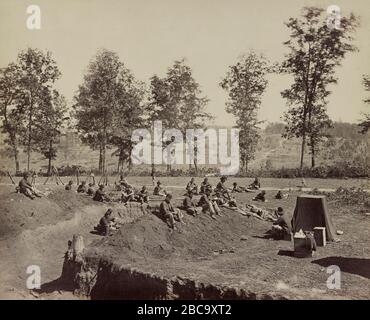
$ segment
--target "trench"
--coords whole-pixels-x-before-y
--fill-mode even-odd
[[[30,299],[41,297],[45,298],[54,298],[53,292],[57,292],[56,299],[62,298],[66,291],[74,290],[62,282],[60,276],[63,272],[62,266],[64,265],[65,253],[68,247],[68,240],[71,240],[74,234],[78,234],[83,236],[85,247],[97,240],[101,239],[101,236],[92,234],[91,232],[105,211],[107,210],[108,206],[103,204],[93,204],[79,208],[73,213],[71,219],[61,221],[53,225],[47,225],[32,229],[25,230],[18,234],[9,238],[4,239],[0,239],[0,281],[1,285],[0,292],[0,298],[5,299],[23,298]],[[35,265],[40,267],[41,273],[41,289],[30,293],[26,287],[26,283],[28,275],[26,271],[29,265]],[[123,222],[131,222],[141,215],[140,213],[131,214],[122,215]],[[67,298],[71,298],[70,294]]]
[[[62,277],[64,282],[74,289],[75,294],[82,296],[87,296],[94,300],[176,300],[242,300],[273,300],[277,299],[282,300],[287,299],[284,295],[273,293],[253,292],[245,289],[226,286],[220,286],[215,284],[203,282],[177,276],[168,278],[127,266],[120,266],[103,260],[86,258],[82,256],[72,258],[71,256],[65,258]]]

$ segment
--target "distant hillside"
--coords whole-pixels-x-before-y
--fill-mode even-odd
[[[365,163],[370,163],[369,149],[370,145],[370,134],[364,135],[358,133],[358,126],[354,124],[344,123],[335,123],[334,128],[330,129],[327,133],[331,137],[326,138],[322,146],[316,161],[317,165],[324,164],[330,164],[340,161],[345,161]],[[289,140],[282,138],[281,134],[284,132],[284,125],[280,123],[269,124],[264,130],[261,130],[261,138],[256,155],[255,159],[250,165],[250,169],[269,168],[279,169],[283,167],[288,168],[293,168],[297,167],[299,163],[300,147],[300,140],[296,139]],[[62,136],[59,146],[58,158],[53,162],[57,167],[69,165],[80,165],[84,167],[92,169],[97,167],[99,155],[97,151],[92,150],[86,145],[82,144],[77,135],[71,131]],[[3,138],[1,137],[0,148],[1,170],[14,170],[14,165],[13,160],[5,156]],[[47,167],[47,160],[40,154],[35,153],[32,155],[31,168],[36,170]],[[116,150],[112,149],[107,151],[107,162],[109,170],[112,171],[117,167],[117,157],[111,154]],[[26,154],[21,151],[20,156],[21,171],[26,167]],[[311,155],[307,154],[305,160],[308,167],[310,164],[310,156]]]
[[[333,127],[324,133],[328,136],[324,141],[320,147],[320,151],[317,157],[316,165],[327,164],[332,164],[336,162],[346,161],[364,163],[370,164],[370,158],[369,154],[370,146],[370,134],[364,135],[359,133],[359,127],[355,124],[336,122]],[[298,166],[300,159],[301,140],[297,139],[292,139],[288,140],[282,137],[284,130],[284,124],[280,123],[269,124],[261,134],[261,140],[256,154],[256,158],[250,166],[254,168],[259,168],[267,166],[277,169],[282,167],[289,168],[293,168]],[[310,167],[310,154],[307,152],[305,156],[305,164]]]

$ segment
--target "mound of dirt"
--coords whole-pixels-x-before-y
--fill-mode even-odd
[[[0,238],[4,238],[16,234],[25,229],[34,229],[40,226],[57,223],[59,221],[71,219],[73,213],[77,209],[86,205],[91,204],[92,200],[86,196],[80,195],[74,192],[70,192],[66,191],[60,187],[61,189],[54,190],[47,196],[40,198],[31,199],[21,194],[14,192],[13,186],[1,186],[0,195],[0,201],[1,205],[0,212]]]
[[[197,217],[185,216],[185,225],[178,223],[176,231],[172,231],[164,222],[154,215],[151,214],[143,216],[134,222],[123,225],[118,232],[89,248],[91,250],[97,254],[106,256],[110,260],[124,259],[125,263],[129,261],[133,261],[137,262],[150,259],[168,259],[172,257],[180,257],[187,260],[196,260],[202,257],[212,256],[216,253],[233,251],[234,247],[240,244],[240,240],[251,228],[252,222],[254,225],[254,230],[258,224],[262,233],[267,230],[269,224],[242,216],[236,212],[231,210],[225,209],[224,215],[216,221],[212,219],[209,215],[203,214]]]

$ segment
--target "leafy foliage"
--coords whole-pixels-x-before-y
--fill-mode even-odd
[[[270,70],[267,59],[252,52],[247,55],[242,56],[234,66],[229,67],[229,72],[219,85],[228,92],[229,98],[226,104],[226,112],[233,114],[236,118],[236,125],[240,130],[239,136],[240,156],[242,167],[246,172],[249,162],[254,159],[254,155],[260,135],[258,126],[260,123],[257,118],[257,113],[261,102],[261,98],[267,86],[267,80],[265,76]]]
[[[356,17],[351,14],[348,18],[342,17],[339,29],[328,27],[323,16],[325,10],[315,7],[305,7],[301,19],[291,18],[286,24],[290,31],[290,39],[284,43],[288,47],[289,51],[281,65],[280,72],[291,74],[294,80],[290,88],[281,92],[282,97],[286,99],[290,108],[284,115],[286,123],[286,137],[302,137],[301,170],[303,166],[304,149],[308,137],[312,158],[312,166],[315,165],[314,158],[317,151],[317,145],[321,141],[323,129],[331,126],[331,122],[326,113],[327,98],[330,93],[328,86],[336,83],[335,70],[340,64],[347,52],[355,51],[356,49],[351,43],[353,39],[351,35],[358,25]]]

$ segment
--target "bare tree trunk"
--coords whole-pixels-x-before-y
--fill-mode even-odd
[[[15,163],[15,167],[16,173],[19,172],[19,163],[18,156],[18,152],[15,152],[14,155]]]
[[[49,148],[48,161],[49,159],[48,164],[48,176],[52,175],[51,174],[51,170],[52,156],[52,140],[50,140]]]
[[[15,161],[15,169],[17,173],[19,170],[19,166],[18,151],[17,146],[15,141],[15,137],[12,135],[10,135],[11,147],[12,145],[14,159]]]
[[[106,170],[106,148],[104,144],[102,147],[102,173],[103,174],[105,174]]]
[[[33,108],[33,104],[32,95],[31,93],[30,106],[28,124],[28,133],[27,152],[27,169],[29,172],[30,168],[31,148],[32,136],[32,122]]]
[[[316,157],[315,148],[315,144],[314,139],[311,138],[311,167],[314,168],[315,166],[315,155]]]
[[[303,132],[302,139],[301,149],[300,164],[300,172],[302,173],[304,161],[304,156],[306,140],[306,134],[307,133]]]
[[[300,168],[300,172],[302,176],[302,174],[304,161],[304,155],[306,142],[307,124],[307,112],[308,106],[309,100],[308,102],[309,88],[309,78],[311,63],[311,45],[309,41],[308,46],[308,63],[306,73],[306,78],[304,79],[305,83],[305,96],[303,108],[303,113],[302,126],[303,124],[302,133],[302,142],[301,151]]]
[[[99,149],[99,169],[98,167],[99,173],[102,173],[102,147],[100,144]]]
[[[197,176],[198,172],[198,167],[197,162],[198,164],[197,153],[197,146],[195,146],[194,149],[194,161],[195,173]]]

